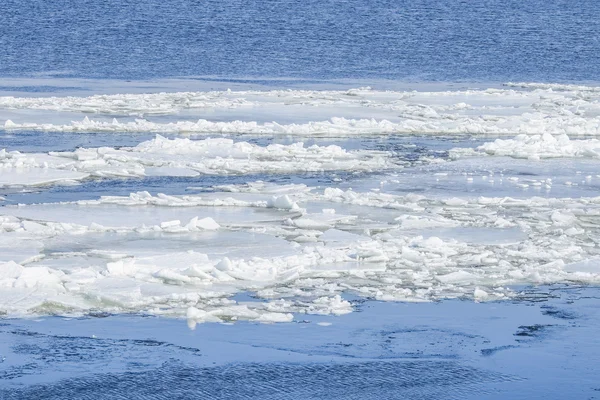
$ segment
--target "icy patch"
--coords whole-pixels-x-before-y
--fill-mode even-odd
[[[588,86],[584,85],[564,84],[551,83],[531,82],[508,82],[503,85],[509,87],[514,87],[532,89],[537,89],[557,91],[571,91],[578,92],[576,91],[589,92],[600,92],[600,87]]]
[[[578,157],[600,158],[600,140],[595,139],[583,140],[572,140],[566,135],[555,136],[547,134],[532,136],[520,135],[512,139],[505,140],[499,139],[493,142],[486,143],[477,149],[490,155],[501,156],[509,156],[515,158],[521,158],[535,160],[549,158]]]
[[[288,195],[284,195],[280,196],[275,196],[271,197],[267,203],[267,207],[274,208],[290,210],[298,210],[299,206],[293,201],[292,201]]]
[[[566,271],[575,273],[596,274],[600,274],[600,258],[594,258],[588,259],[583,261],[564,265],[563,269]]]
[[[202,119],[195,121],[180,121],[168,123],[153,122],[145,119],[137,119],[132,122],[118,122],[115,118],[112,122],[93,120],[86,117],[81,121],[74,121],[70,124],[59,125],[48,123],[15,123],[8,119],[3,126],[7,130],[31,130],[51,132],[117,132],[140,133],[148,132],[178,134],[251,134],[332,136],[336,137],[380,134],[488,134],[492,135],[537,134],[545,133],[579,135],[600,135],[600,118],[586,118],[575,116],[568,118],[560,116],[548,116],[542,113],[532,113],[523,116],[515,117],[479,117],[445,118],[435,115],[433,121],[410,118],[397,123],[386,119],[349,119],[342,117],[333,117],[329,120],[321,121],[313,121],[303,124],[282,124],[275,122],[262,123],[251,121],[214,122]]]
[[[67,223],[97,232],[110,231],[186,231],[200,229],[218,230],[219,225],[250,225],[257,222],[283,221],[299,213],[286,210],[272,210],[259,213],[253,209],[267,208],[267,201],[250,202],[231,198],[207,198],[200,196],[169,196],[162,194],[153,196],[146,192],[138,192],[126,197],[112,196],[103,197],[98,200],[80,201],[74,203],[44,204],[21,206],[8,206],[2,209],[3,214],[34,220],[57,222],[60,227],[71,228]],[[43,228],[32,221],[25,221],[23,227],[29,230]],[[20,222],[11,222],[3,224],[8,230],[11,226],[15,229],[22,227]]]
[[[45,110],[61,112],[74,112],[116,115],[128,115],[132,116],[173,114],[187,109],[226,108],[248,107],[254,104],[240,97],[230,96],[231,92],[181,92],[163,93],[127,94],[95,95],[87,97],[77,97],[73,96],[59,97],[14,97],[10,96],[0,97],[0,108],[11,109]]]
[[[600,271],[596,269],[600,198],[561,199],[545,198],[432,198],[411,194],[403,196],[327,188],[323,191],[304,187],[276,186],[258,182],[231,188],[229,192],[204,196],[153,196],[143,191],[124,197],[111,196],[92,201],[1,208],[14,216],[0,217],[0,297],[3,311],[13,315],[54,313],[75,314],[95,310],[111,312],[137,311],[188,318],[191,325],[202,322],[248,320],[262,322],[290,321],[290,313],[341,314],[352,311],[352,304],[339,297],[345,292],[386,301],[423,301],[459,297],[485,301],[509,298],[514,294],[508,285],[567,282],[600,283]],[[236,302],[230,297],[239,291],[250,291],[266,301]],[[268,207],[274,195],[282,198],[280,207],[301,203],[304,208]]]
[[[0,161],[0,187],[17,187],[32,186],[65,185],[74,184],[89,177],[91,174],[74,171],[50,169],[51,168],[12,167],[8,167]],[[0,201],[4,200],[3,197]]]
[[[0,186],[22,186],[48,184],[63,181],[73,182],[87,178],[119,177],[124,178],[150,176],[181,176],[247,174],[274,173],[273,174],[327,171],[332,170],[371,171],[395,167],[390,161],[388,153],[375,151],[347,151],[338,146],[304,146],[302,142],[289,145],[272,144],[264,147],[245,142],[235,142],[230,139],[209,139],[194,141],[187,139],[168,139],[158,135],[155,139],[143,142],[135,147],[115,149],[106,147],[89,149],[81,148],[71,152],[51,152],[47,154],[0,151]]]
[[[76,315],[89,312],[137,312],[187,318],[191,326],[203,322],[257,321],[267,323],[291,321],[295,314],[343,314],[353,311],[354,303],[343,299],[345,294],[386,301],[427,301],[459,297],[479,301],[494,301],[513,297],[512,285],[559,283],[600,284],[600,272],[597,267],[600,206],[599,197],[557,198],[555,186],[587,187],[594,197],[599,140],[573,140],[575,134],[600,134],[600,91],[590,87],[533,85],[515,90],[470,90],[446,92],[384,92],[364,88],[345,91],[300,91],[176,93],[36,99],[5,98],[0,114],[7,131],[22,129],[69,131],[280,134],[361,137],[368,134],[421,133],[527,134],[486,144],[476,149],[451,151],[459,156],[488,155],[523,158],[474,157],[400,170],[393,152],[351,151],[338,146],[273,145],[265,146],[225,139],[169,139],[159,136],[133,147],[80,148],[74,151],[30,154],[7,151],[0,152],[0,186],[71,184],[86,179],[117,177],[282,174],[328,171],[375,171],[389,174],[348,181],[340,173],[336,187],[311,187],[290,181],[288,185],[255,182],[198,189],[200,195],[174,196],[140,191],[127,196],[105,196],[95,200],[23,206],[2,205],[0,220],[0,313],[11,315]],[[96,113],[95,118],[64,125],[64,117],[50,112]],[[207,106],[217,122],[201,119]],[[450,145],[436,140],[434,150],[445,151]],[[247,301],[236,300],[239,292],[254,293]],[[356,140],[346,140],[347,148],[366,145]],[[396,146],[370,139],[368,146]],[[421,146],[422,138],[414,138],[405,146]],[[573,157],[540,163],[536,159]]]
[[[31,129],[45,131],[195,133],[242,133],[346,136],[350,135],[404,133],[461,134],[543,134],[600,135],[600,88],[586,86],[524,83],[507,85],[520,89],[490,89],[429,92],[405,91],[380,91],[364,88],[336,91],[294,90],[194,92],[104,95],[85,97],[0,97],[0,109],[28,111],[35,110],[47,110],[57,113],[90,113],[100,115],[98,120],[85,119],[69,124],[52,124],[47,121],[15,122],[6,117],[4,129]],[[239,118],[235,121],[216,122],[193,117],[202,115],[197,110],[220,110],[222,115]],[[261,122],[249,119],[262,115],[262,119],[282,115],[292,115],[292,121],[311,121],[304,123],[291,123],[287,121]],[[188,120],[167,123],[150,119],[162,115],[181,115]],[[104,116],[126,116],[126,121],[106,120]],[[250,110],[244,116],[241,111],[236,114],[224,112],[231,109]],[[147,118],[132,121],[130,117],[142,117]]]
[[[261,181],[255,181],[240,185],[218,185],[214,187],[214,189],[226,192],[241,193],[251,193],[272,194],[279,195],[303,192],[307,192],[311,190],[306,184],[295,184],[279,185]]]

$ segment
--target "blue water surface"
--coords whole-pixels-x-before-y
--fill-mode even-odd
[[[296,0],[263,1],[221,0],[1,0],[0,5],[0,76],[29,76],[34,75],[95,78],[144,79],[181,76],[256,77],[286,77],[306,79],[365,78],[423,81],[596,81],[600,73],[600,3],[595,0],[489,0],[473,1],[451,0],[374,0],[370,1]]]

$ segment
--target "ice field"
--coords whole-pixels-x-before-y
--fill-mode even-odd
[[[382,91],[364,87],[346,90],[255,90],[126,94],[106,94],[83,97],[77,96],[20,97],[4,96],[0,99],[0,106],[4,111],[4,128],[8,130],[31,130],[69,132],[147,132],[191,134],[206,134],[223,133],[343,136],[374,134],[496,134],[500,135],[537,134],[600,135],[600,90],[596,87],[524,83],[508,83],[496,88],[425,91]],[[44,116],[51,111],[51,117]],[[210,119],[201,117],[211,115]]]
[[[159,400],[219,399],[294,400],[318,399],[589,400],[600,398],[600,168],[600,3],[596,0],[465,1],[413,0],[334,1],[312,0],[244,1],[130,0],[0,0],[0,400],[128,399]]]
[[[595,86],[509,83],[495,87],[426,87],[422,90],[378,90],[367,87],[339,90],[244,88],[203,91],[148,91],[142,86],[128,93],[82,95],[65,82],[65,89],[47,93],[28,93],[9,88],[0,98],[0,200],[0,313],[12,317],[51,315],[79,316],[91,313],[136,313],[185,318],[191,327],[199,323],[237,321],[290,322],[302,314],[343,315],[356,309],[344,296],[387,301],[421,302],[457,298],[479,302],[514,299],[522,285],[600,283],[598,161],[600,150],[600,88]],[[236,300],[237,293],[252,293],[257,301]]]

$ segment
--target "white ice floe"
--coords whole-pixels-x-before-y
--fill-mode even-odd
[[[569,84],[547,83],[535,82],[508,82],[503,85],[509,87],[514,87],[532,89],[552,90],[556,91],[589,92],[600,92],[600,87],[594,86],[579,85]]]
[[[289,145],[274,144],[263,146],[220,138],[194,141],[189,139],[168,139],[158,135],[154,139],[143,142],[134,147],[116,149],[108,147],[94,148],[81,148],[68,152],[52,152],[45,154],[0,150],[0,186],[26,186],[78,181],[86,178],[164,176],[182,176],[248,174],[270,173],[274,174],[287,173],[318,172],[332,170],[371,171],[394,167],[386,152],[370,151],[347,151],[336,145],[322,146],[314,145],[306,146],[301,142]]]
[[[62,97],[18,97],[8,96],[0,97],[0,109],[15,109],[44,110],[65,112],[74,112],[116,115],[161,115],[174,113],[187,109],[224,108],[233,108],[253,105],[243,98],[231,96],[230,92],[176,92],[172,93],[160,92],[162,93],[128,94],[96,95],[85,97],[66,96]]]
[[[371,134],[404,134],[408,133],[449,134],[543,134],[600,135],[600,88],[568,85],[510,84],[520,89],[480,89],[432,92],[428,91],[381,91],[364,88],[340,91],[292,90],[158,93],[148,94],[120,94],[85,97],[0,97],[0,121],[8,131],[21,129],[64,132],[146,132],[192,134],[231,133],[348,136]],[[37,110],[45,110],[57,113],[75,113],[96,114],[93,120],[87,117],[69,123],[58,123],[47,120],[43,113],[36,115]],[[206,108],[219,112],[217,121],[206,120]],[[155,117],[162,114],[178,115],[179,120],[175,122]],[[249,111],[233,113],[226,111],[236,107]],[[292,116],[284,120],[275,119],[281,115]]]
[[[59,125],[48,123],[15,123],[8,119],[4,124],[5,130],[30,130],[52,132],[117,132],[144,133],[148,132],[178,134],[248,134],[330,136],[348,136],[394,134],[490,134],[503,135],[526,134],[541,134],[545,133],[577,135],[600,135],[600,117],[587,118],[578,116],[549,116],[540,112],[524,114],[518,117],[488,117],[482,116],[474,117],[440,118],[436,116],[433,120],[416,118],[403,118],[398,122],[393,122],[387,119],[349,119],[342,117],[333,117],[329,120],[287,124],[274,122],[243,121],[239,120],[228,122],[216,122],[200,119],[193,121],[188,120],[165,123],[155,122],[145,119],[138,119],[128,122],[93,120],[86,117],[81,121],[74,121],[70,124]]]
[[[566,157],[579,157],[600,158],[600,140],[596,139],[578,140],[572,140],[566,135],[553,136],[547,133],[542,135],[520,135],[512,139],[499,139],[479,146],[477,150],[490,155],[503,156],[508,156],[516,158],[533,159],[559,158]]]
[[[292,313],[343,314],[352,311],[352,304],[339,296],[345,292],[386,301],[422,301],[458,297],[484,301],[502,299],[514,295],[507,285],[567,282],[600,283],[600,271],[597,266],[597,238],[600,219],[600,198],[559,199],[553,198],[434,198],[410,194],[402,196],[382,193],[345,191],[338,188],[310,189],[302,185],[277,186],[260,182],[228,187],[228,192],[181,196],[153,195],[142,191],[128,196],[110,196],[91,201],[3,207],[0,225],[0,311],[13,315],[57,313],[76,314],[96,310],[111,312],[137,312],[186,317],[190,323],[247,320],[262,322],[291,321]],[[240,291],[254,292],[262,301],[237,301],[230,297]]]
[[[45,168],[38,168],[29,166],[25,167],[17,167],[7,166],[8,163],[3,162],[4,160],[0,159],[0,187],[20,186],[40,186],[56,184],[72,184],[87,178],[91,174],[74,171]]]
[[[223,192],[246,193],[256,193],[280,195],[294,193],[310,192],[311,188],[304,184],[292,184],[282,185],[274,184],[262,181],[254,181],[256,182],[251,182],[241,185],[217,185],[213,187],[216,189]]]

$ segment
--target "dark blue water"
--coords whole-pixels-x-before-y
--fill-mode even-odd
[[[485,80],[490,81],[597,81],[600,73],[600,3],[596,0],[484,0],[480,1],[440,0],[374,0],[370,1],[292,0],[269,1],[213,0],[1,0],[0,8],[0,76],[19,76],[40,74],[76,77],[132,79],[184,76],[253,77],[288,77],[306,79],[354,78],[435,81]]]
[[[65,380],[56,384],[35,386],[20,390],[0,390],[3,399],[10,400],[34,398],[47,400],[72,398],[100,400],[122,398],[125,392],[128,399],[158,400],[163,399],[256,399],[265,400],[288,399],[337,399],[341,400],[420,399],[446,398],[459,399],[467,393],[488,393],[478,385],[512,380],[500,374],[491,374],[450,361],[403,361],[397,362],[375,361],[340,364],[313,364],[307,363],[263,364],[255,363],[233,364],[225,367],[199,368],[186,367],[175,362],[167,363],[157,370],[119,374],[99,374],[81,379]],[[364,379],[375,375],[376,379]]]

